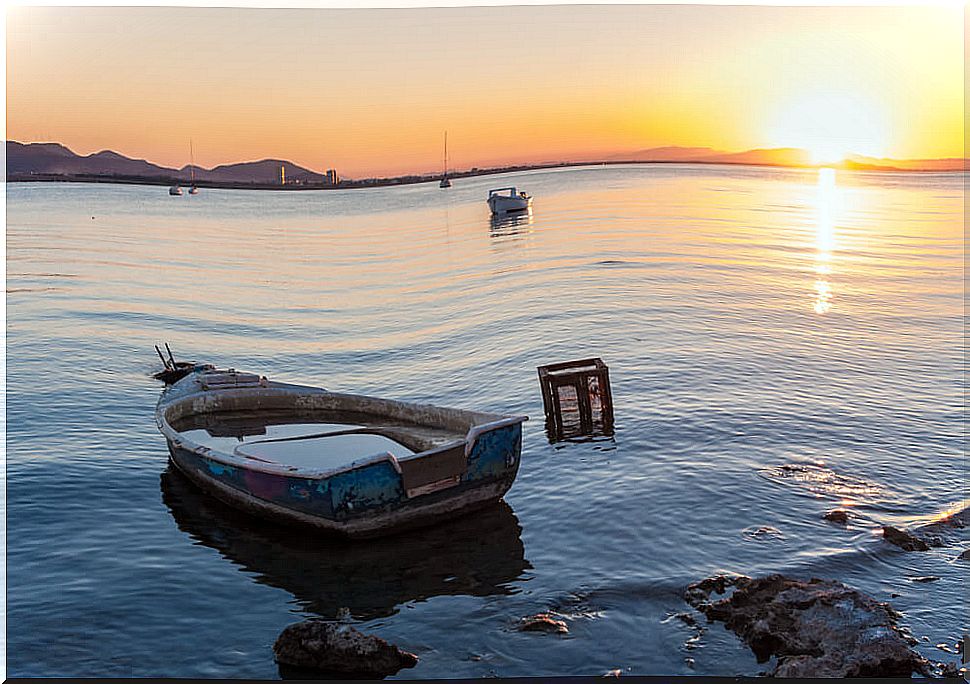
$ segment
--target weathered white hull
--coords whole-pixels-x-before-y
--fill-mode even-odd
[[[513,197],[498,195],[494,195],[487,200],[490,209],[493,214],[514,212],[519,211],[526,211],[531,207],[532,201],[532,197],[523,197],[519,196]]]

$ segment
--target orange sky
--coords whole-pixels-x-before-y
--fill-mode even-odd
[[[319,171],[333,166],[349,177],[431,171],[441,168],[443,131],[448,130],[451,168],[601,157],[661,145],[707,146],[730,151],[760,147],[805,146],[822,159],[852,152],[885,158],[963,157],[963,8],[958,6],[884,7],[745,7],[681,5],[582,5],[416,9],[319,9],[11,7],[7,15],[7,138],[23,142],[56,140],[85,155],[105,148],[172,167],[187,164],[190,138],[201,166],[271,157],[283,158]]]

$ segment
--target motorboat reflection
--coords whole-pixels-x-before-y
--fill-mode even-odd
[[[217,550],[222,556],[254,575],[255,581],[290,592],[306,611],[331,619],[347,612],[356,620],[390,616],[404,603],[444,595],[489,596],[516,593],[513,583],[531,566],[525,558],[520,525],[510,506],[503,501],[443,524],[387,538],[352,542],[268,522],[232,508],[199,491],[186,477],[170,465],[161,475],[161,498],[170,511],[179,529],[201,544]]]
[[[493,238],[513,237],[523,235],[529,233],[534,222],[534,218],[531,209],[521,212],[492,214],[490,218],[490,233]]]

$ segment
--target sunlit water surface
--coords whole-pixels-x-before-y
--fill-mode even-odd
[[[165,187],[15,183],[7,186],[7,489],[8,672],[16,676],[278,677],[270,646],[284,626],[310,616],[340,617],[420,655],[418,666],[399,675],[419,678],[585,674],[755,674],[766,668],[720,624],[700,636],[676,618],[685,584],[717,572],[783,573],[839,579],[893,604],[927,656],[956,658],[935,648],[967,631],[966,566],[955,547],[908,554],[880,540],[879,524],[907,525],[959,503],[967,496],[963,447],[963,174],[867,174],[675,165],[545,171],[457,181],[447,192],[433,184],[370,190],[283,193],[204,190],[197,196],[168,197]],[[265,373],[271,378],[381,396],[532,416],[525,425],[522,469],[503,506],[447,526],[384,542],[349,546],[251,521],[209,501],[167,469],[167,449],[152,420],[159,385],[147,376],[159,364],[151,345],[167,340],[181,358]],[[617,430],[613,441],[550,445],[544,432],[536,365],[598,355],[610,366]],[[489,188],[513,183],[536,196],[532,217],[491,222],[484,200]],[[544,609],[563,614],[571,632],[562,638],[515,631],[517,619]],[[847,528],[825,522],[821,514],[837,506],[853,511]]]

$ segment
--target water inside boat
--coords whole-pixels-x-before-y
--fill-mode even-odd
[[[299,414],[275,414],[246,412],[226,412],[207,416],[193,416],[175,423],[173,427],[190,441],[222,453],[234,454],[259,461],[283,464],[304,468],[325,469],[342,466],[354,461],[387,452],[400,459],[418,452],[383,431],[400,432],[404,426],[375,422],[374,417],[348,414],[338,416],[332,412]]]

